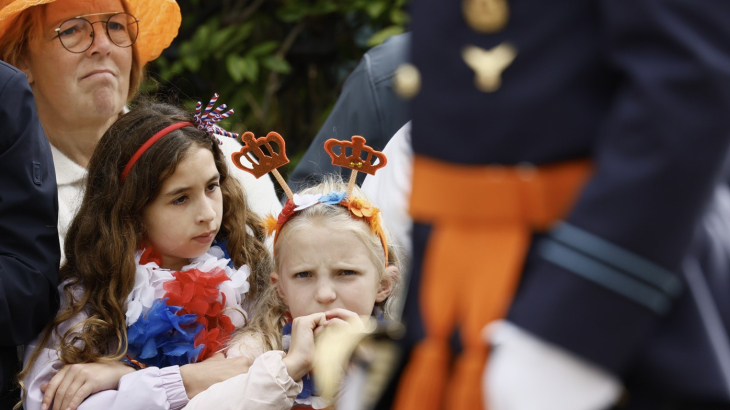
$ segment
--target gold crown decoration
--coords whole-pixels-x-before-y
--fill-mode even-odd
[[[370,146],[365,145],[365,138],[355,135],[350,141],[330,139],[325,142],[325,149],[332,159],[332,164],[372,175],[379,169],[383,167],[387,164],[387,158],[382,152],[376,151]],[[352,154],[349,156],[345,155],[348,148],[352,148]],[[340,153],[338,154],[333,151],[335,147],[340,147]],[[365,159],[361,158],[364,151],[367,155]]]
[[[277,168],[289,163],[289,159],[286,155],[286,149],[284,140],[282,136],[276,132],[272,131],[268,133],[265,137],[256,138],[252,132],[248,131],[241,136],[242,141],[244,145],[239,152],[235,152],[231,156],[234,165],[241,170],[251,173],[254,177],[259,178],[267,173],[271,172],[282,187],[289,198],[293,198],[293,193],[278,171]],[[251,167],[244,165],[241,161],[241,157],[245,157],[251,165]],[[277,146],[275,150],[273,146]]]
[[[354,187],[356,177],[358,172],[364,172],[370,175],[374,175],[377,170],[384,167],[387,163],[387,159],[384,153],[374,150],[372,147],[365,145],[366,140],[361,136],[356,135],[351,137],[351,141],[331,139],[327,140],[324,146],[326,151],[332,159],[332,164],[352,170],[347,189],[347,197],[349,197]],[[351,151],[351,155],[346,155],[349,148]],[[334,151],[335,148],[339,148],[339,154]],[[367,156],[363,159],[363,153]]]

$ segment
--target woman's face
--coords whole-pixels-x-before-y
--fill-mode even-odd
[[[64,123],[76,123],[80,125],[102,121],[107,121],[121,112],[128,96],[132,62],[132,47],[122,48],[113,44],[107,35],[103,24],[93,24],[95,32],[92,46],[83,53],[71,53],[64,48],[54,30],[69,18],[97,13],[125,12],[120,0],[58,0],[46,6],[40,36],[28,44],[28,52],[20,66],[27,75],[34,93],[41,119],[51,116],[62,119]],[[84,17],[91,22],[104,21],[109,17],[104,14]]]

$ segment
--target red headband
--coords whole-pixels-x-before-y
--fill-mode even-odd
[[[194,124],[187,122],[180,122],[168,126],[156,133],[139,148],[131,158],[125,167],[120,178],[122,183],[124,182],[129,172],[133,166],[141,156],[147,150],[157,141],[172,131],[189,126],[194,126]]]

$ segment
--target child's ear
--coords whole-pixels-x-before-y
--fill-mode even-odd
[[[382,302],[390,295],[398,280],[399,272],[398,268],[394,266],[388,266],[380,281],[380,286],[378,292],[376,296],[376,303]]]
[[[275,285],[280,298],[286,303],[286,301],[284,293],[281,286],[281,282],[279,280],[279,276],[277,272],[271,272],[270,275],[270,279],[271,283]]]

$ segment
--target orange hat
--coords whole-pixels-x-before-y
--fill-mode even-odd
[[[139,19],[139,34],[134,46],[138,53],[141,62],[146,64],[159,56],[164,49],[168,47],[177,35],[181,22],[181,15],[179,7],[175,0],[123,0],[128,7],[128,11]],[[12,24],[18,14],[27,8],[56,1],[57,0],[0,0],[0,37],[7,31],[7,27]]]

